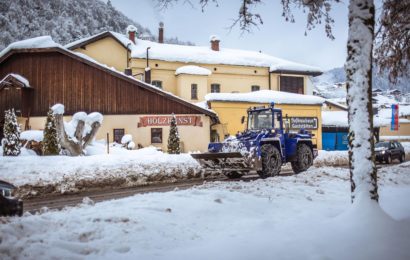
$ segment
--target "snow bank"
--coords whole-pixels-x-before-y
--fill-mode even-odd
[[[318,152],[318,156],[316,157],[314,161],[314,166],[316,167],[331,166],[347,166],[349,163],[348,155],[348,151],[331,151],[319,150]]]
[[[276,104],[306,104],[310,105],[321,104],[324,102],[324,99],[320,97],[310,95],[306,95],[291,93],[277,91],[267,90],[262,90],[246,93],[211,93],[206,95],[205,98],[206,101],[223,101],[240,102],[263,103],[269,103],[273,102]]]
[[[41,193],[48,189],[48,192],[64,193],[67,192],[74,192],[84,188],[97,187],[117,183],[121,186],[130,186],[141,185],[152,182],[163,181],[169,181],[194,177],[199,177],[200,173],[199,165],[189,154],[173,155],[166,154],[158,151],[154,147],[150,147],[138,150],[129,150],[118,148],[110,147],[111,154],[104,154],[106,151],[106,147],[103,143],[95,142],[87,147],[87,154],[96,154],[92,156],[75,157],[61,156],[46,156],[0,157],[0,179],[7,181],[20,188],[21,195],[26,196],[35,196],[37,192]]]
[[[183,66],[176,69],[175,75],[185,74],[196,75],[203,75],[208,76],[212,74],[213,73],[209,70],[205,68],[198,66],[190,65],[186,65],[188,66]]]
[[[380,207],[368,201],[359,201],[351,206],[349,175],[348,169],[330,168],[312,169],[298,175],[255,180],[248,182],[213,182],[186,190],[157,193],[141,194],[127,198],[95,203],[87,198],[76,207],[55,211],[46,211],[36,215],[26,214],[20,218],[4,218],[0,230],[0,235],[3,258],[17,259],[38,256],[49,259],[178,259],[334,259],[375,259],[409,259],[410,229],[410,175],[398,166],[388,170],[382,169],[379,181]]]
[[[40,142],[43,141],[44,135],[43,136],[43,131],[39,130],[27,130],[29,131],[25,131],[21,132],[20,137],[21,140],[32,141]]]

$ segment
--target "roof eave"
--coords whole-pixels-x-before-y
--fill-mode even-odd
[[[303,75],[312,76],[314,77],[319,76],[323,74],[323,72],[319,71],[306,71],[288,70],[271,70],[270,73],[285,74],[290,74]]]

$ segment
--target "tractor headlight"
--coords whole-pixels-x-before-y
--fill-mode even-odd
[[[384,149],[382,152],[381,150],[381,154],[385,154],[385,153]]]

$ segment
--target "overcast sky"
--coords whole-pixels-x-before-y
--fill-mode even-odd
[[[296,23],[290,23],[285,21],[282,16],[282,8],[279,0],[266,0],[253,11],[256,13],[260,13],[264,23],[250,33],[242,33],[237,26],[231,30],[232,19],[236,18],[241,1],[235,0],[218,0],[219,8],[211,3],[202,13],[197,0],[190,0],[195,4],[194,8],[183,0],[166,10],[159,10],[155,5],[155,0],[111,0],[114,7],[121,11],[126,15],[143,26],[149,28],[153,34],[158,35],[158,23],[162,20],[165,24],[165,37],[177,37],[181,40],[193,42],[197,45],[209,45],[209,36],[215,34],[221,38],[221,47],[261,51],[282,58],[319,67],[325,70],[343,66],[346,56],[346,46],[348,26],[348,8],[347,3],[338,4],[333,7],[332,14],[335,20],[334,33],[336,40],[327,39],[323,26],[316,28],[305,35],[306,15],[298,9],[294,11]]]

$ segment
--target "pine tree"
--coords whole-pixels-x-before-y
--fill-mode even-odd
[[[171,120],[170,127],[170,131],[168,141],[168,153],[171,154],[180,154],[180,140],[177,126],[176,119],[175,115],[173,115]]]
[[[10,109],[12,110],[6,110],[5,113],[4,134],[4,138],[2,139],[3,155],[4,156],[17,156],[19,155],[21,151],[20,136],[20,128],[18,124],[14,109]]]
[[[55,118],[52,110],[49,110],[47,116],[44,132],[43,147],[42,146],[43,151],[43,155],[58,155],[60,151],[59,143],[58,142],[57,131],[55,122]]]

